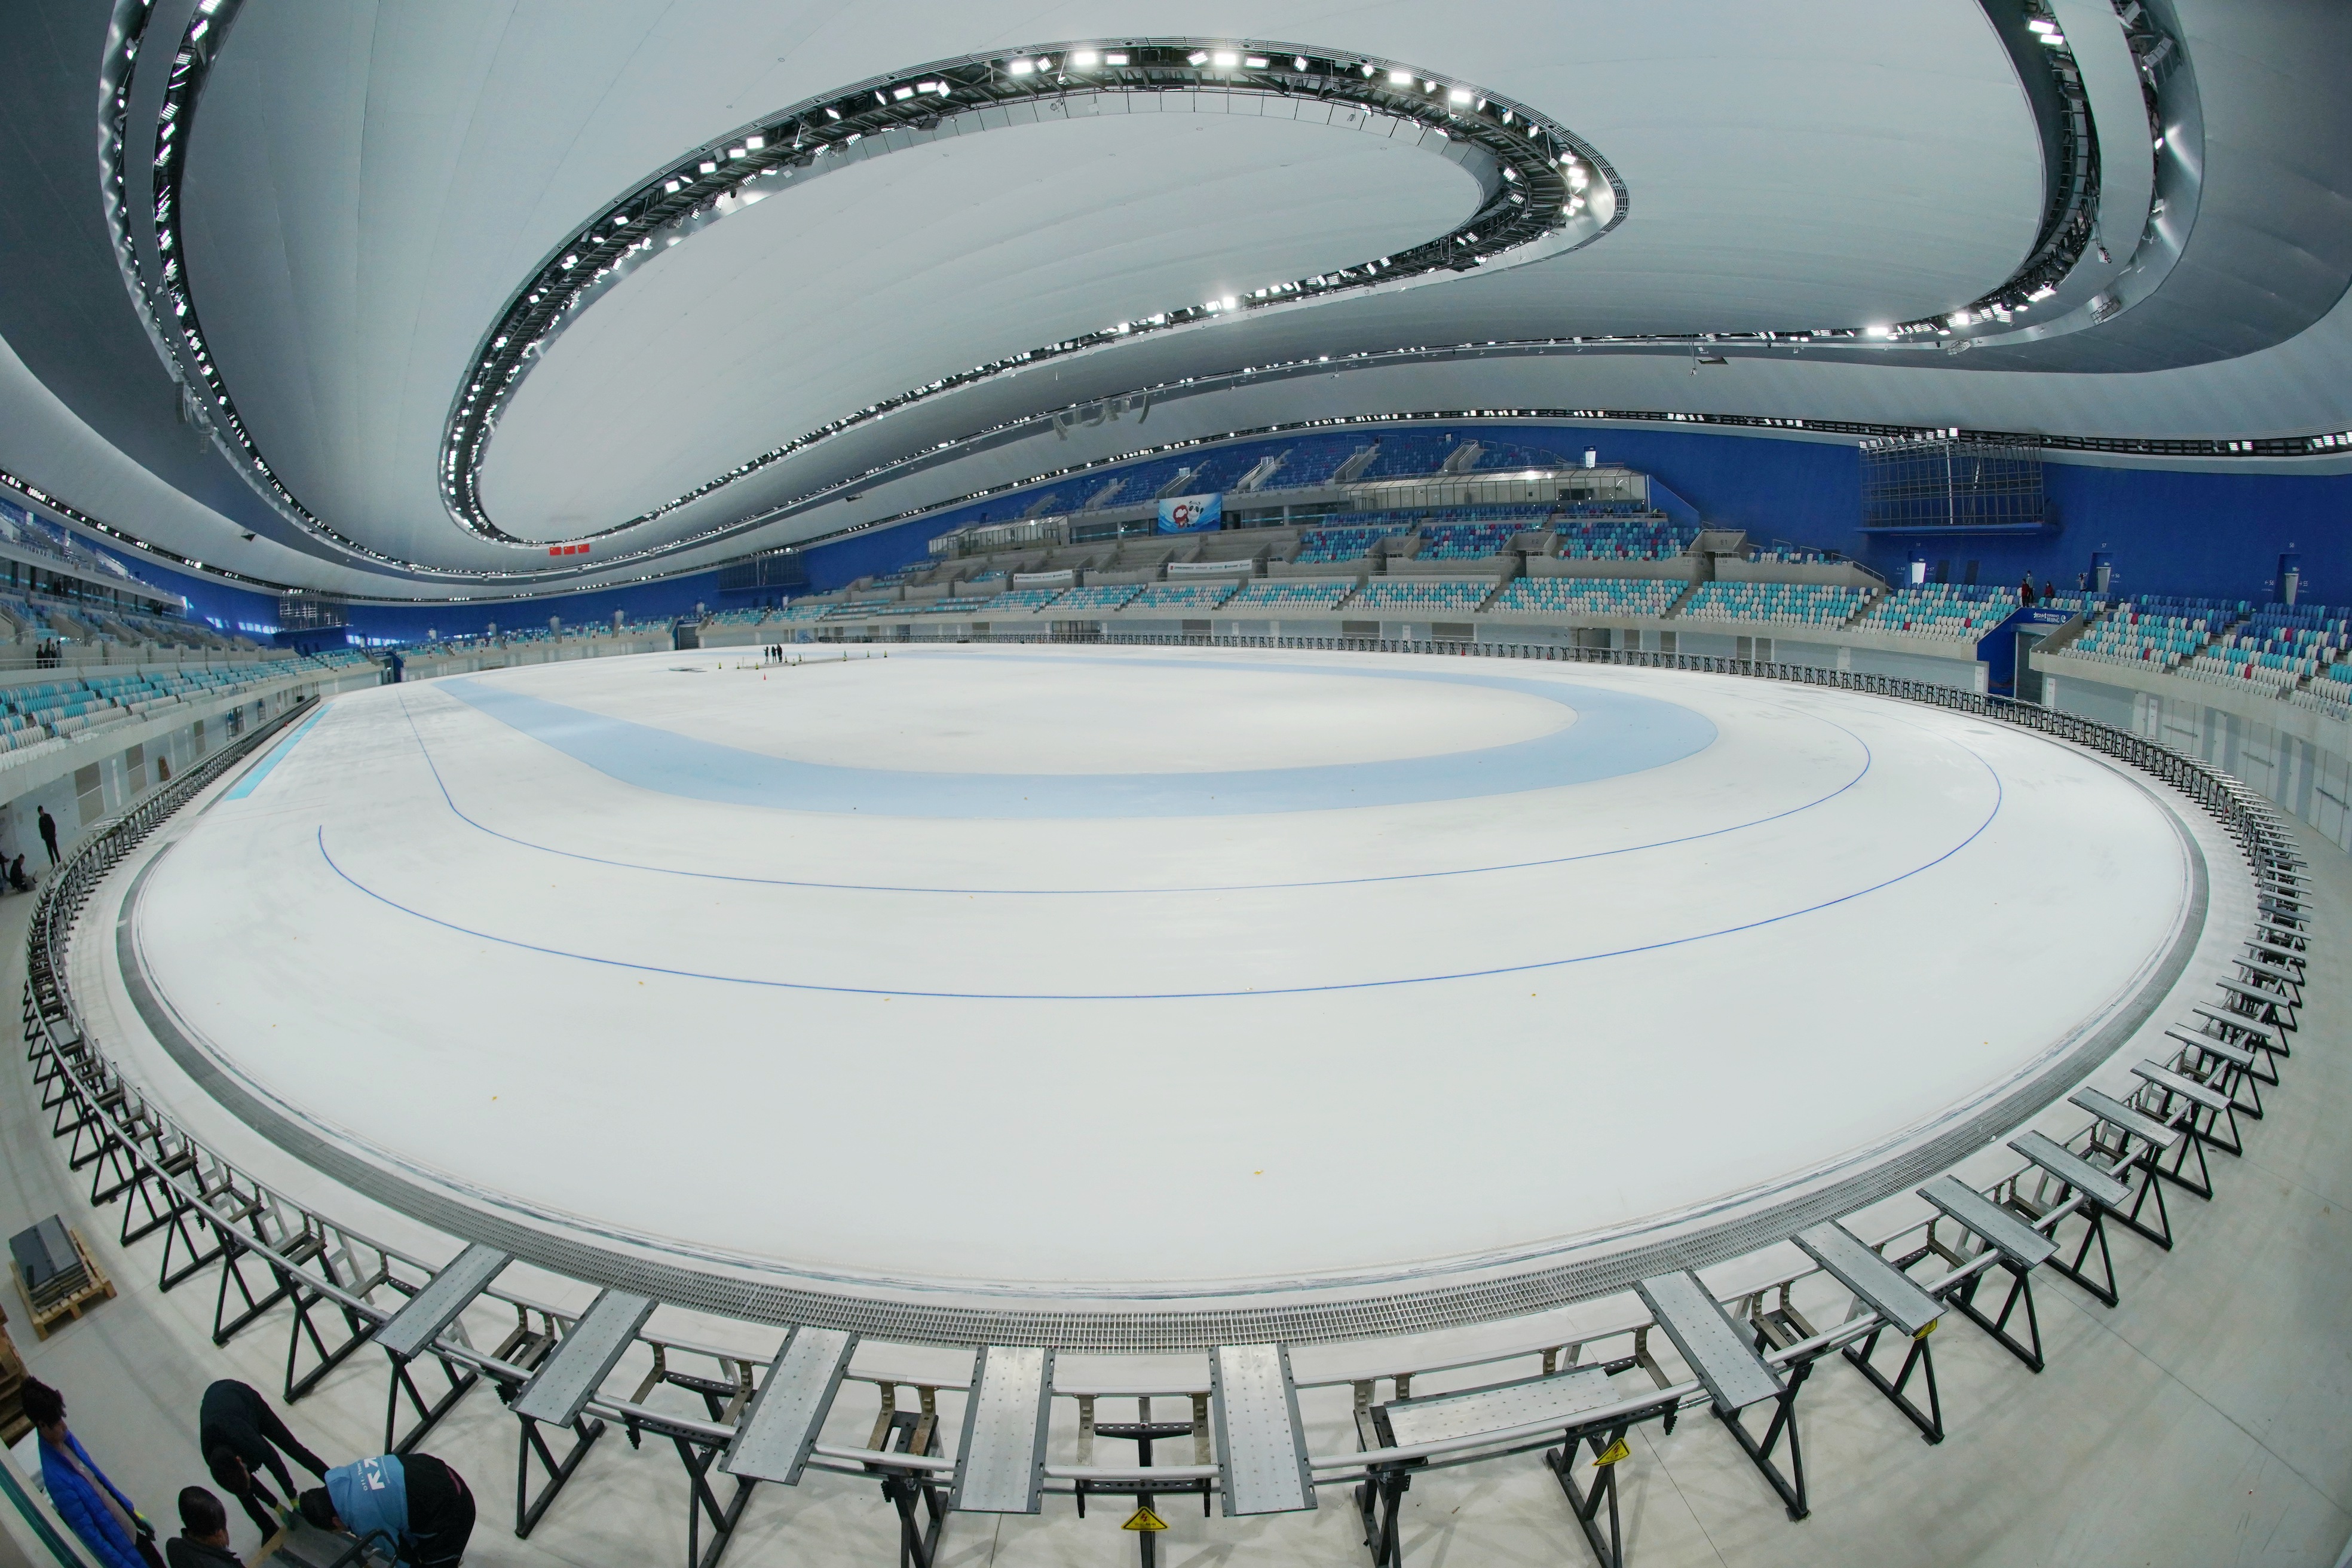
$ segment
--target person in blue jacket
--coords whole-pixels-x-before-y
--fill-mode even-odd
[[[380,1532],[396,1543],[401,1568],[452,1568],[461,1562],[476,1520],[475,1502],[462,1478],[444,1461],[425,1453],[376,1456],[327,1470],[324,1486],[304,1491],[298,1502],[306,1521],[321,1530],[341,1531],[363,1540]]]
[[[65,1400],[57,1389],[29,1377],[23,1385],[21,1410],[38,1431],[43,1485],[58,1515],[102,1568],[164,1568],[152,1542],[154,1531],[129,1500],[103,1473],[67,1426]]]

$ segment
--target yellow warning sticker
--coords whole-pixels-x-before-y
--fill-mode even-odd
[[[1603,1467],[1612,1465],[1629,1457],[1630,1449],[1622,1438],[1614,1441],[1595,1458],[1595,1466]]]
[[[1923,1340],[1935,1331],[1941,1319],[1932,1320],[1915,1334],[1914,1339],[1918,1340]]]
[[[1154,1532],[1167,1530],[1170,1526],[1150,1506],[1139,1505],[1135,1511],[1121,1526],[1124,1531]]]

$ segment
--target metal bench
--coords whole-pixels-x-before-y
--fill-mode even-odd
[[[448,1387],[429,1405],[416,1385],[410,1372],[411,1363],[427,1352],[511,1261],[511,1255],[481,1244],[470,1244],[401,1306],[379,1330],[375,1339],[391,1362],[383,1451],[404,1455],[481,1379],[478,1370],[462,1368],[445,1353],[437,1357]],[[397,1430],[403,1394],[417,1415],[417,1422],[404,1437]],[[500,1349],[509,1352],[516,1348],[511,1342]]]
[[[516,1536],[526,1539],[605,1427],[604,1422],[584,1419],[583,1410],[650,1316],[656,1303],[647,1298],[610,1289],[602,1291],[515,1394],[509,1405],[520,1423],[521,1434],[518,1468]],[[559,1463],[539,1431],[541,1426],[572,1426],[575,1444]],[[530,1465],[534,1458],[547,1473],[547,1480],[536,1498],[530,1496]]]
[[[768,1368],[719,1467],[723,1473],[746,1480],[796,1486],[841,1385],[859,1337],[851,1331],[795,1326]]]
[[[2144,1086],[2138,1093],[2143,1101],[2152,1093],[2156,1098],[2156,1115],[2167,1117],[2179,1106],[2185,1106],[2189,1112],[2182,1124],[2193,1144],[2200,1148],[2208,1146],[2232,1155],[2242,1155],[2242,1142],[2236,1127],[2231,1098],[2207,1083],[2150,1060],[2142,1060],[2130,1069]]]
[[[1860,1344],[1844,1347],[1843,1357],[1920,1430],[1926,1442],[1938,1444],[1945,1436],[1930,1341],[1944,1309],[1903,1271],[1838,1223],[1828,1222],[1797,1234],[1794,1243],[1854,1297],[1856,1311],[1866,1310],[1881,1321]],[[1898,1373],[1890,1381],[1870,1360],[1882,1334],[1890,1327],[1910,1342]],[[1928,1407],[1923,1411],[1905,1393],[1916,1370],[1924,1373]],[[1797,1328],[1809,1331],[1811,1326],[1797,1319]]]
[[[1808,1515],[1801,1443],[1794,1417],[1795,1399],[1812,1364],[1810,1358],[1793,1363],[1785,1384],[1694,1275],[1683,1270],[1637,1282],[1636,1292],[1708,1394],[1714,1414],[1733,1435],[1760,1473],[1780,1497],[1792,1521]],[[1763,1439],[1751,1436],[1741,1419],[1742,1411],[1768,1401],[1776,1406]],[[1637,1335],[1637,1355],[1663,1388],[1667,1378],[1647,1352],[1645,1329]],[[1770,1457],[1783,1435],[1788,1438],[1789,1472],[1785,1477]]]
[[[1563,1434],[1561,1447],[1543,1454],[1602,1568],[1622,1568],[1623,1552],[1615,1479],[1617,1466],[1627,1455],[1623,1438],[1639,1415],[1626,1414],[1603,1366],[1593,1365],[1440,1394],[1402,1398],[1358,1411],[1359,1443],[1366,1451],[1406,1447],[1544,1424],[1555,1425]],[[1397,1512],[1414,1470],[1425,1467],[1425,1458],[1371,1465],[1355,1493],[1374,1568],[1402,1568],[1402,1552]],[[1580,1447],[1591,1448],[1595,1471],[1589,1487],[1580,1486],[1574,1475]],[[1582,1418],[1614,1405],[1620,1413],[1595,1422]]]
[[[2178,1070],[2213,1086],[2229,1098],[2233,1112],[2259,1121],[2264,1116],[2256,1070],[2259,1059],[2253,1047],[2193,1031],[2179,1026],[2168,1026],[2166,1036],[2183,1049],[2174,1058]]]
[[[951,1510],[1004,1514],[1038,1513],[1043,1488],[1046,1427],[1052,1393],[1053,1351],[1045,1349],[992,1346],[982,1349],[959,1446],[954,1486],[949,1505]]]
[[[2242,1014],[2196,1004],[2191,1008],[2200,1017],[2200,1032],[2210,1036],[2219,1030],[2221,1037],[2240,1043],[2262,1054],[2263,1060],[2253,1071],[2258,1081],[2273,1086],[2278,1085],[2277,1061],[2292,1054],[2283,1037],[2272,1028]]]
[[[2289,1034],[2298,1029],[2296,1005],[2280,993],[2255,987],[2233,979],[2223,978],[2216,982],[2220,988],[2236,1000],[2249,1016],[2263,1023],[2273,1025]]]
[[[2047,1265],[2071,1279],[2112,1309],[2120,1300],[2104,1222],[2109,1214],[2120,1215],[2133,1195],[2130,1186],[2108,1169],[2105,1169],[2037,1131],[2028,1131],[2007,1145],[2030,1162],[2044,1177],[2041,1190],[2029,1198],[2012,1180],[2013,1198],[2043,1215],[2063,1205],[2069,1196],[2080,1193],[2090,1205],[2078,1211],[2086,1221],[2083,1237],[2071,1259],[2053,1255]],[[2095,1244],[2101,1260],[2101,1277],[2095,1279],[2085,1267]],[[2054,1197],[2047,1194],[2048,1183],[2058,1184]]]
[[[1946,1300],[2038,1373],[2044,1364],[2031,1284],[2031,1270],[2058,1251],[2056,1243],[2017,1214],[1999,1205],[1949,1173],[1916,1190],[1919,1196],[1993,1250],[2012,1282],[1999,1314],[1989,1318],[1974,1302],[1985,1272],[1970,1273]],[[2025,1310],[2028,1339],[2021,1342],[2008,1331],[2007,1325],[2021,1303]],[[1974,1260],[1937,1242],[1931,1224],[1930,1245],[1957,1267]]]
[[[1212,1405],[1224,1516],[1240,1517],[1313,1509],[1317,1506],[1286,1346],[1276,1344],[1219,1346],[1212,1355]]]

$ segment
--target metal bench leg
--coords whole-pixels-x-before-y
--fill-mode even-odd
[[[2210,1201],[2214,1194],[2204,1148],[2204,1141],[2197,1135],[2192,1122],[2183,1128],[2184,1134],[2177,1143],[2173,1160],[2169,1167],[2159,1162],[2154,1166],[2158,1175],[2201,1199]],[[2193,1179],[2187,1174],[2186,1166],[2192,1153],[2199,1167],[2198,1175]]]
[[[687,1553],[688,1568],[714,1568],[729,1543],[757,1483],[738,1478],[733,1495],[722,1508],[708,1480],[709,1472],[725,1448],[692,1443],[681,1436],[672,1437],[688,1475],[690,1487]],[[700,1531],[707,1519],[712,1535],[707,1548],[700,1546]]]
[[[2131,1163],[2140,1174],[2130,1208],[2115,1215],[2118,1222],[2136,1234],[2169,1252],[2173,1240],[2157,1152],[2148,1148]],[[2154,1196],[2155,1224],[2151,1224],[2140,1217],[2149,1197]],[[2131,1178],[2119,1169],[2117,1173],[2128,1182]]]
[[[1410,1487],[1410,1476],[1400,1468],[1376,1468],[1354,1491],[1364,1526],[1364,1540],[1375,1568],[1402,1568],[1402,1546],[1396,1523],[1402,1497]]]
[[[1623,1568],[1624,1561],[1615,1468],[1628,1454],[1624,1439],[1632,1423],[1620,1421],[1602,1431],[1587,1428],[1571,1429],[1560,1449],[1547,1451],[1542,1457],[1565,1492],[1582,1531],[1601,1568]],[[1580,1442],[1591,1445],[1595,1470],[1591,1485],[1580,1490],[1572,1474]],[[1601,1512],[1606,1507],[1605,1530],[1601,1521]]]
[[[1889,1381],[1873,1363],[1870,1358],[1885,1328],[1883,1322],[1857,1346],[1849,1345],[1843,1350],[1843,1357],[1919,1429],[1927,1444],[1939,1444],[1945,1436],[1940,1409],[1940,1401],[1928,1337],[1934,1331],[1934,1323],[1911,1339],[1903,1364],[1895,1377]],[[1925,1373],[1928,1407],[1924,1413],[1905,1392],[1915,1371]]]
[[[936,1485],[926,1477],[898,1471],[886,1473],[882,1482],[883,1496],[896,1508],[900,1524],[899,1568],[933,1568],[939,1541],[943,1531],[945,1517]],[[923,1503],[928,1517],[918,1516],[917,1501]]]
[[[1783,1501],[1791,1521],[1802,1521],[1808,1514],[1801,1444],[1793,1412],[1798,1394],[1813,1363],[1808,1359],[1789,1368],[1789,1380],[1781,1394],[1772,1401],[1774,1415],[1761,1441],[1749,1434],[1738,1413],[1710,1406],[1718,1420],[1730,1431],[1762,1475]],[[1784,1434],[1788,1440],[1789,1471],[1785,1476],[1770,1457]]]
[[[1951,1305],[2017,1356],[2032,1372],[2039,1374],[2044,1365],[2029,1271],[2015,1268],[2004,1258],[1999,1266],[2011,1277],[2011,1287],[1997,1317],[1988,1318],[1974,1303],[1974,1296],[1986,1276],[1973,1274],[1949,1300]],[[2007,1325],[2021,1300],[2024,1306],[2029,1340],[2021,1342],[2007,1331]]]
[[[561,1462],[556,1460],[541,1433],[538,1422],[519,1415],[521,1432],[517,1477],[517,1539],[526,1539],[605,1428],[604,1421],[583,1418],[574,1422],[575,1443]],[[530,1496],[531,1461],[535,1458],[547,1474],[547,1481],[536,1498]]]
[[[2105,1210],[2092,1203],[2083,1212],[2089,1222],[2072,1260],[2054,1256],[2047,1260],[2047,1266],[2070,1279],[2110,1309],[2118,1305],[2119,1294],[2105,1228]],[[2095,1277],[2084,1267],[2095,1242],[2103,1264],[2099,1275]]]
[[[435,1356],[449,1386],[438,1399],[428,1405],[413,1378],[410,1363],[392,1359],[388,1386],[384,1452],[406,1454],[480,1381],[481,1373],[470,1368],[461,1372],[447,1357]],[[398,1433],[399,1412],[404,1393],[419,1420],[404,1436]]]
[[[284,1398],[289,1405],[307,1394],[327,1375],[373,1337],[376,1326],[340,1302],[332,1304],[346,1326],[340,1342],[331,1347],[319,1329],[312,1310],[329,1300],[323,1290],[296,1279],[289,1279],[289,1296],[294,1309],[287,1356]],[[302,1348],[307,1341],[318,1361],[308,1372],[297,1373]]]

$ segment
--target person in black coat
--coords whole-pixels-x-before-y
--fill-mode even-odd
[[[54,867],[61,858],[58,848],[57,826],[55,820],[44,806],[37,808],[37,820],[38,831],[47,851],[50,862]]]
[[[168,1568],[243,1568],[242,1562],[230,1548],[226,1513],[219,1499],[205,1488],[188,1487],[178,1495],[183,1534],[166,1542],[165,1558]]]
[[[214,1481],[238,1500],[265,1538],[279,1527],[268,1508],[282,1506],[255,1472],[267,1468],[291,1507],[297,1491],[281,1453],[322,1479],[328,1467],[295,1437],[260,1394],[246,1383],[220,1379],[206,1388],[200,1409],[199,1443]]]

